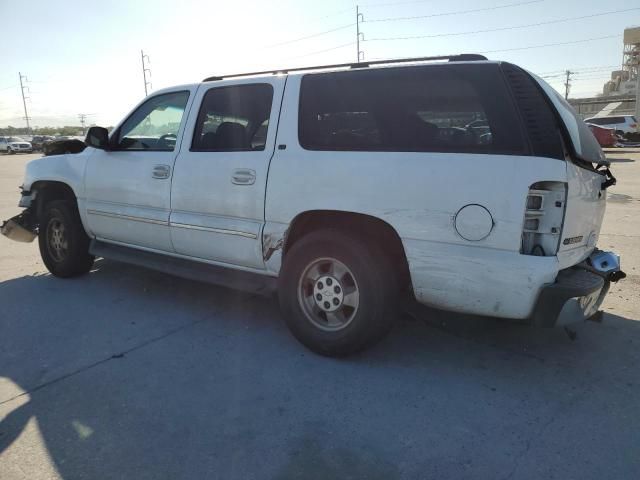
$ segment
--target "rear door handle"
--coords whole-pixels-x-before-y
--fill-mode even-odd
[[[169,178],[171,169],[169,165],[155,165],[153,168],[153,172],[152,174],[153,178],[160,179],[165,179]]]
[[[232,183],[238,185],[251,185],[255,183],[256,178],[256,174],[254,170],[248,169],[237,169],[233,171],[232,178]]]

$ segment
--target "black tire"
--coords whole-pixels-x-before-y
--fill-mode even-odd
[[[371,346],[383,338],[393,326],[397,313],[397,279],[390,262],[379,247],[367,243],[355,236],[345,234],[337,230],[325,229],[309,233],[296,242],[286,254],[279,281],[279,301],[286,324],[294,336],[309,349],[321,355],[336,357],[352,354]],[[350,310],[352,314],[351,318],[341,329],[328,331],[316,325],[309,315],[309,308],[305,306],[304,297],[313,299],[316,294],[311,295],[303,293],[306,273],[314,262],[321,262],[327,258],[334,259],[346,266],[352,275],[359,298],[357,309]],[[324,312],[320,311],[321,319]]]
[[[8,148],[7,150],[7,154],[11,155],[15,153],[11,148]]]
[[[70,201],[56,200],[45,205],[39,223],[39,248],[44,264],[51,273],[57,277],[66,278],[74,277],[87,273],[93,265],[94,257],[88,253],[90,240],[83,228],[76,205]],[[54,240],[56,232],[64,232]]]

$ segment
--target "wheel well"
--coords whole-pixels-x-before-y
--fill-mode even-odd
[[[284,257],[294,243],[310,232],[324,228],[338,229],[352,235],[357,236],[366,242],[375,242],[390,259],[398,274],[398,278],[403,288],[407,288],[411,291],[410,277],[408,263],[402,242],[396,230],[388,223],[378,218],[365,214],[328,210],[316,210],[302,213],[295,217],[291,223],[287,233],[283,251]]]
[[[36,214],[38,219],[39,219],[46,204],[52,201],[59,200],[68,200],[76,204],[76,197],[72,189],[66,183],[55,181],[40,181],[34,183],[31,187],[31,191],[37,191],[36,204]]]

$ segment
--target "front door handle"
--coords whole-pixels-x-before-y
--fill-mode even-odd
[[[237,169],[233,171],[232,178],[232,183],[238,185],[251,185],[255,183],[256,178],[256,174],[254,170],[248,169]]]
[[[153,172],[152,174],[153,178],[160,179],[165,179],[169,178],[171,169],[172,168],[168,165],[155,165],[153,168]]]

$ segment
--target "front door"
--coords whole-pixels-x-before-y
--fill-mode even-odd
[[[191,93],[189,89],[156,95],[147,99],[122,123],[110,138],[111,148],[107,151],[97,150],[89,157],[85,180],[87,217],[90,229],[98,239],[166,251],[173,251],[168,224],[170,208],[170,190],[175,158],[180,145],[184,125],[184,114]]]
[[[285,78],[276,77],[269,80],[242,80],[220,87],[201,87],[194,101],[194,109],[199,106],[198,115],[191,115],[186,127],[185,136],[175,167],[172,189],[170,226],[172,242],[177,253],[227,264],[259,269],[265,268],[262,253],[261,233],[264,220],[264,200],[269,163],[274,151],[277,122]]]

